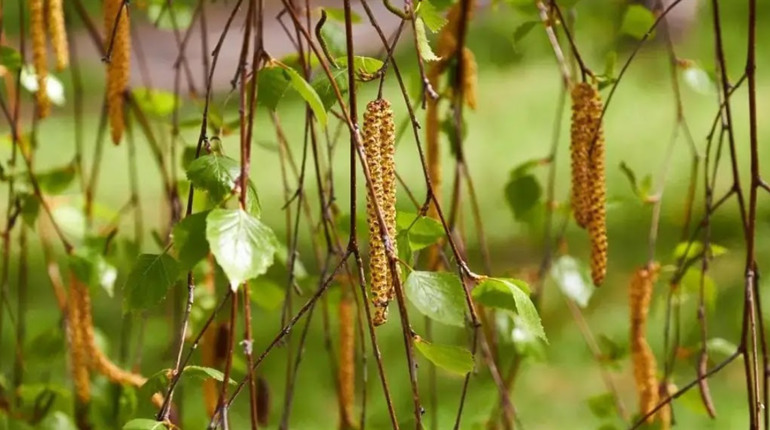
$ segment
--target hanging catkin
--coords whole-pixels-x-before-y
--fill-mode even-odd
[[[110,55],[107,70],[107,102],[112,141],[116,145],[120,142],[124,128],[124,93],[127,88],[130,70],[130,31],[129,12],[127,7],[123,7],[123,0],[104,0],[105,49]],[[115,20],[119,17],[116,27]]]
[[[597,89],[591,83],[577,83],[572,90],[571,158],[572,182],[571,199],[575,218],[578,225],[588,229],[591,242],[591,273],[594,284],[598,286],[602,284],[606,275],[608,247],[606,229],[606,197],[605,164],[604,160],[605,148],[601,119],[603,105]]]
[[[70,280],[69,297],[67,308],[67,313],[68,319],[67,323],[71,362],[71,367],[74,391],[78,401],[83,404],[87,404],[90,399],[90,385],[89,366],[86,348],[83,336],[84,331],[82,327],[83,319],[80,313],[82,308],[82,303],[81,289],[78,288],[76,279],[73,273]]]
[[[475,110],[477,105],[477,79],[478,81],[477,64],[473,52],[468,47],[464,47],[462,56],[463,72],[463,89],[464,101],[470,108]]]
[[[48,0],[47,4],[48,8],[47,10],[48,26],[51,41],[56,61],[56,67],[59,72],[67,67],[69,63],[69,50],[68,46],[63,5],[63,0]]]
[[[397,246],[395,240],[395,201],[396,184],[394,158],[395,147],[393,117],[391,106],[386,100],[378,99],[369,103],[364,114],[364,145],[373,193],[367,191],[367,218],[370,239],[369,246],[371,287],[374,310],[373,323],[379,326],[387,321],[387,304],[394,297],[393,282],[388,266],[385,245],[382,240],[376,206],[381,209],[386,228],[393,250],[397,253]]]
[[[657,404],[659,400],[659,389],[656,375],[657,367],[655,357],[647,341],[646,334],[648,316],[653,287],[656,277],[658,268],[657,263],[647,267],[638,269],[634,274],[629,285],[630,335],[630,347],[637,393],[639,402],[639,413],[643,415],[652,410]],[[646,422],[652,422],[655,416],[651,416]]]
[[[589,216],[590,198],[588,192],[590,178],[589,173],[588,148],[590,144],[592,123],[592,112],[591,105],[594,93],[593,87],[587,83],[578,83],[573,88],[571,94],[572,104],[571,137],[570,151],[571,155],[571,202],[575,219],[580,227],[587,228]]]
[[[35,94],[38,115],[41,119],[49,116],[51,103],[47,93],[47,80],[48,72],[44,6],[44,0],[29,0],[30,26],[30,34],[32,42],[33,64],[35,70],[38,88]]]
[[[352,294],[343,292],[343,297],[339,305],[339,367],[338,380],[339,386],[340,428],[344,430],[354,428],[355,426],[354,410],[355,392],[355,333],[354,310]],[[352,286],[342,284],[342,289],[350,289]]]

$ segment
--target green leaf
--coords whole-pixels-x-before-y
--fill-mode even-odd
[[[442,272],[412,271],[404,283],[407,296],[412,303],[421,313],[434,320],[452,326],[464,327],[466,302],[462,283],[456,275],[450,273]]]
[[[609,392],[587,398],[587,401],[589,408],[595,417],[600,418],[607,418],[612,416],[615,412],[615,396]]]
[[[334,88],[329,79],[325,74],[321,74],[313,80],[312,85],[314,89],[322,101],[323,105],[326,110],[330,109],[338,102]],[[348,87],[347,70],[343,68],[332,69],[331,74],[340,91],[343,96],[347,93]]]
[[[55,168],[42,172],[37,173],[35,176],[42,191],[47,194],[60,194],[68,188],[75,178],[76,174],[76,168],[75,163],[71,162],[64,166]]]
[[[295,70],[291,68],[284,68],[283,71],[288,78],[291,86],[308,104],[311,109],[318,120],[322,127],[325,127],[327,122],[327,113],[324,107],[324,105],[318,94],[312,86]]]
[[[228,278],[232,289],[236,290],[241,283],[265,273],[273,263],[277,245],[277,240],[272,230],[255,217],[240,209],[231,210],[216,209],[211,211],[207,217],[206,237],[217,262],[223,270]]]
[[[44,418],[35,429],[42,430],[77,430],[76,426],[70,417],[65,413],[61,411],[54,411]]]
[[[472,293],[473,299],[480,303],[490,307],[507,310],[515,313],[519,318],[517,321],[522,328],[533,335],[547,341],[540,317],[534,305],[528,295],[528,287],[524,290],[520,284],[527,285],[521,281],[511,279],[493,278],[487,278],[476,286]]]
[[[702,274],[701,270],[692,266],[685,273],[680,281],[682,300],[686,300],[690,298],[698,298],[700,295],[701,281],[703,282],[703,287],[704,303],[709,310],[713,310],[715,305],[715,301],[717,293],[716,284],[712,277],[707,274]]]
[[[465,348],[451,345],[444,345],[429,343],[417,335],[414,340],[414,344],[419,352],[427,359],[438,367],[448,371],[462,376],[472,371],[474,366],[473,354]]]
[[[418,51],[423,60],[428,61],[437,61],[441,59],[433,51],[428,41],[423,20],[419,17],[415,19],[415,35],[417,40],[418,46]]]
[[[206,190],[214,201],[219,202],[223,200],[232,193],[237,184],[237,181],[240,176],[240,165],[236,160],[223,155],[209,154],[200,157],[191,162],[187,170],[187,177],[195,188]]]
[[[404,232],[408,240],[410,249],[414,252],[427,247],[435,243],[444,236],[444,230],[442,224],[438,221],[432,218],[424,216],[419,216],[414,213],[397,211],[396,222],[398,233]]]
[[[58,206],[52,210],[54,220],[64,232],[67,236],[80,241],[85,235],[86,227],[86,219],[82,210],[73,206],[61,205],[63,206]]]
[[[140,393],[142,393],[147,397],[148,397],[155,393],[160,392],[164,392],[168,385],[169,381],[169,375],[172,369],[163,369],[151,375],[139,389]]]
[[[625,162],[621,162],[619,167],[628,180],[635,195],[640,198],[645,203],[649,198],[652,186],[652,178],[650,175],[646,175],[641,182],[637,182],[637,177],[634,171]]]
[[[128,276],[125,287],[125,299],[129,310],[145,310],[159,303],[165,296],[169,288],[176,280],[179,274],[178,262],[166,254],[142,254],[138,258]]]
[[[258,75],[258,89],[259,93],[258,102],[272,111],[276,111],[279,101],[282,99],[289,87],[289,79],[284,75],[282,67],[272,65],[260,69]]]
[[[248,283],[251,292],[250,297],[253,302],[264,309],[270,311],[278,309],[283,302],[286,294],[285,290],[275,282],[265,277],[260,277]]]
[[[718,361],[722,359],[726,359],[733,354],[738,350],[738,346],[731,342],[723,338],[717,338],[711,338],[706,341],[706,348],[709,355],[712,359],[716,359]]]
[[[325,7],[321,8],[326,12],[328,18],[341,23],[345,23],[345,19],[344,10],[340,8]],[[362,22],[361,16],[351,10],[351,23],[355,24]]]
[[[65,103],[65,96],[64,87],[60,79],[53,74],[49,72],[46,79],[46,86],[45,90],[52,103],[57,106],[63,106]],[[29,66],[22,67],[20,77],[20,84],[26,90],[31,93],[35,93],[38,89],[38,81],[33,67],[28,65]]]
[[[360,56],[354,56],[354,71],[359,75],[367,76],[374,75],[380,71],[384,65],[382,61],[376,58]],[[336,59],[337,64],[347,73],[347,57],[343,56]]]
[[[679,64],[684,64],[684,67],[680,67],[683,81],[693,90],[698,93],[706,95],[711,95],[717,93],[717,85],[709,74],[703,69],[699,67],[692,62],[684,61],[680,61]]]
[[[147,12],[148,20],[157,26],[157,28],[165,30],[172,30],[175,28],[179,30],[185,30],[192,24],[193,12],[190,6],[180,2],[163,2],[152,3],[147,6]]]
[[[177,108],[178,100],[173,93],[166,91],[141,87],[132,89],[133,99],[141,110],[147,114],[158,117],[164,117],[170,114]]]
[[[30,361],[49,361],[65,351],[65,341],[64,334],[60,326],[58,325],[51,327],[34,337],[25,347],[26,353],[25,358]]]
[[[121,428],[124,430],[163,430],[167,429],[164,423],[151,419],[133,419],[128,422]]]
[[[114,286],[118,272],[116,267],[107,261],[99,250],[87,246],[77,248],[69,257],[69,266],[77,278],[88,286],[96,288],[101,288],[106,292],[109,297],[113,297],[114,291]]]
[[[516,220],[522,220],[530,210],[537,206],[542,194],[542,190],[540,185],[534,175],[527,174],[513,177],[506,185],[505,190],[506,200],[513,213]]]
[[[539,21],[531,20],[523,23],[518,26],[514,31],[513,36],[513,40],[514,44],[520,43],[531,31],[535,26],[539,24]]]
[[[184,218],[173,227],[173,245],[177,252],[177,257],[180,264],[180,268],[189,270],[209,254],[209,245],[206,239],[206,218],[208,215],[208,211],[193,214]]]
[[[676,260],[682,259],[689,260],[698,257],[703,253],[704,249],[703,243],[699,241],[695,241],[691,242],[681,242],[674,248],[673,257]],[[727,248],[721,246],[710,242],[709,247],[711,257],[717,257],[727,253]]]
[[[550,270],[550,275],[565,296],[572,300],[579,306],[585,308],[588,304],[595,290],[589,276],[587,267],[574,258],[566,255],[558,258],[553,264]]]
[[[208,367],[192,365],[187,365],[183,370],[183,375],[193,377],[204,380],[207,379],[213,379],[223,383],[224,379],[224,374],[219,370]],[[230,385],[236,385],[237,383],[230,377],[229,382]]]
[[[606,56],[605,61],[605,68],[603,73],[606,78],[611,79],[615,77],[615,72],[617,61],[617,51],[609,51]]]
[[[321,36],[326,43],[330,55],[337,56],[344,55],[346,51],[346,45],[345,32],[342,26],[332,22],[327,21],[321,29]],[[286,61],[281,61],[285,64],[286,64]]]
[[[37,196],[33,194],[25,193],[18,196],[20,202],[21,214],[23,220],[28,227],[33,227],[37,219],[40,212],[40,202]]]
[[[0,64],[10,71],[18,70],[21,66],[22,62],[20,53],[16,50],[8,46],[0,46]]]
[[[627,9],[622,21],[621,28],[621,32],[637,39],[642,39],[655,22],[655,16],[650,10],[641,5],[630,5]]]
[[[447,22],[446,17],[436,8],[430,0],[422,0],[419,4],[418,16],[423,20],[425,25],[430,31],[434,33],[440,30]]]
[[[601,352],[601,362],[615,368],[620,368],[620,364],[619,361],[625,358],[629,353],[628,347],[622,345],[602,333],[598,337],[598,345]]]

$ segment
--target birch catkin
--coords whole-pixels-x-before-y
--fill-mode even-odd
[[[339,331],[340,335],[339,342],[339,372],[338,376],[339,390],[339,398],[341,429],[349,429],[355,427],[354,409],[355,393],[355,334],[354,311],[352,295],[343,293],[343,297],[339,305]],[[350,285],[343,285],[342,288],[350,288]]]
[[[81,289],[78,288],[76,279],[74,274],[71,275],[69,294],[69,301],[67,307],[67,313],[68,321],[67,330],[69,342],[71,362],[71,369],[75,395],[80,403],[87,404],[90,399],[90,380],[87,354],[83,334],[84,332],[82,327],[83,319],[81,315],[82,303]]]
[[[648,316],[654,282],[656,277],[658,268],[657,263],[647,267],[638,269],[634,274],[629,285],[630,333],[631,356],[633,365],[636,387],[639,403],[639,412],[643,415],[652,410],[657,404],[659,400],[659,389],[656,375],[657,367],[655,357],[647,341],[646,334]],[[655,416],[651,416],[646,422],[652,422]]]
[[[603,105],[597,89],[590,83],[577,83],[572,90],[571,158],[572,182],[571,198],[575,220],[579,226],[588,229],[591,242],[591,273],[594,284],[598,286],[602,284],[606,275],[608,246],[606,230],[606,210],[605,147],[601,119]]]
[[[47,4],[48,8],[47,10],[48,26],[51,41],[56,61],[56,67],[59,72],[63,70],[69,65],[69,50],[66,31],[63,4],[63,0],[48,0]]]
[[[51,103],[47,93],[47,83],[48,71],[44,8],[44,0],[29,0],[30,26],[30,34],[32,42],[33,63],[35,70],[38,88],[35,94],[38,115],[41,119],[49,116]]]
[[[377,212],[377,206],[381,209],[386,229],[394,251],[397,253],[395,221],[396,183],[394,157],[395,145],[392,107],[386,100],[378,99],[369,103],[364,114],[364,145],[373,193],[367,191],[367,218],[369,233],[369,247],[371,287],[374,310],[373,323],[379,326],[387,321],[387,304],[394,297],[393,282],[389,269],[385,246],[382,240]]]
[[[116,145],[120,142],[124,128],[124,93],[127,88],[130,70],[130,25],[128,8],[123,8],[123,0],[105,0],[104,7],[105,41],[105,48],[111,54],[107,68],[107,102],[112,141]],[[117,25],[115,20],[119,17]],[[114,39],[112,36],[114,30]]]

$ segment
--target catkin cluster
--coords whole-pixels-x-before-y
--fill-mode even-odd
[[[653,287],[657,274],[658,268],[657,264],[638,269],[634,274],[629,285],[630,333],[630,347],[637,393],[639,401],[639,414],[646,414],[654,408],[659,401],[659,388],[656,374],[657,366],[655,357],[647,341],[646,334],[648,316]],[[651,416],[647,421],[651,423],[655,416]]]
[[[571,156],[572,185],[571,198],[575,220],[580,227],[588,229],[591,242],[591,274],[595,285],[601,285],[606,275],[608,246],[606,228],[606,207],[605,146],[601,120],[603,105],[597,89],[591,83],[577,83],[572,89]]]
[[[367,192],[367,219],[370,239],[369,248],[372,301],[375,309],[373,321],[376,326],[387,322],[387,306],[394,296],[394,281],[389,269],[385,246],[382,240],[377,212],[377,206],[381,210],[394,253],[397,253],[396,234],[396,177],[394,157],[395,153],[395,137],[393,115],[390,103],[383,99],[378,99],[369,103],[364,114],[364,126],[363,130],[364,146],[371,182],[372,192]],[[398,277],[398,269],[394,275]]]
[[[107,67],[107,100],[108,112],[112,141],[116,145],[120,142],[125,125],[124,120],[124,93],[128,84],[130,69],[130,25],[128,8],[123,6],[124,0],[105,0],[104,7],[105,49],[110,55]]]

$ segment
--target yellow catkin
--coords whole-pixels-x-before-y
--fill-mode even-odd
[[[123,8],[123,0],[104,0],[105,49],[109,51],[111,40],[112,44],[110,55],[110,60],[107,66],[107,97],[108,111],[112,141],[116,145],[120,142],[124,128],[124,93],[127,88],[130,70],[130,25],[128,8]],[[115,21],[119,15],[119,20],[115,28]],[[113,28],[115,36],[113,40]]]
[[[84,343],[82,326],[83,320],[80,313],[82,307],[80,290],[77,286],[77,281],[73,273],[70,280],[69,299],[67,308],[68,324],[68,333],[70,352],[72,376],[75,394],[78,401],[83,404],[87,404],[90,399],[90,384],[89,367],[86,347]]]
[[[641,268],[634,273],[629,286],[630,332],[630,346],[637,394],[639,402],[639,413],[643,415],[652,410],[657,404],[659,400],[659,389],[656,374],[657,366],[655,357],[647,341],[646,334],[647,322],[653,287],[659,266],[655,264],[650,267]],[[652,422],[655,416],[651,416],[646,422]]]
[[[589,211],[588,229],[591,242],[591,276],[596,287],[602,284],[605,278],[607,269],[608,247],[606,224],[606,188],[605,165],[605,145],[601,122],[602,103],[597,90],[592,99],[591,107],[592,121],[594,125],[591,129],[591,142],[589,146],[589,165],[590,185],[588,191],[590,204]]]
[[[63,5],[63,0],[48,0],[47,5],[48,6],[47,13],[49,34],[56,61],[56,67],[59,72],[63,70],[69,65],[69,51],[67,38]]]
[[[37,79],[38,89],[35,94],[38,114],[39,118],[44,118],[48,116],[50,112],[51,103],[46,90],[48,72],[46,38],[44,8],[44,0],[29,0],[30,26],[30,34],[32,42],[33,63]]]
[[[338,381],[339,385],[340,428],[344,430],[348,429],[355,428],[354,408],[355,394],[355,336],[354,309],[352,295],[343,293],[344,295],[339,305],[339,355]],[[343,285],[343,289],[351,287]]]
[[[463,91],[465,103],[472,109],[476,110],[477,104],[477,79],[478,81],[477,64],[473,52],[466,46],[463,51],[462,61],[463,67]]]
[[[395,161],[395,129],[394,116],[390,103],[386,100],[380,98],[381,110],[381,116],[379,133],[383,197],[379,203],[383,214],[394,255],[398,255],[398,246],[396,240],[396,205],[397,183]],[[394,281],[391,273],[388,269],[387,277],[388,293],[388,300],[391,301],[395,298]],[[396,275],[400,276],[400,266],[396,265]]]
[[[384,324],[387,320],[387,303],[394,298],[394,281],[389,269],[385,246],[382,240],[376,206],[380,208],[393,251],[397,254],[396,233],[396,174],[394,157],[395,153],[395,139],[393,115],[390,103],[383,99],[378,99],[369,103],[364,114],[364,148],[374,193],[367,192],[367,217],[370,240],[370,268],[372,299],[375,308],[373,319],[375,325]],[[398,276],[400,268],[396,267],[395,275]]]
[[[583,228],[587,228],[589,216],[590,199],[588,193],[590,179],[589,174],[588,149],[591,138],[591,104],[594,93],[593,87],[587,83],[578,83],[573,88],[571,93],[572,105],[571,134],[571,143],[570,147],[571,157],[571,201],[574,217],[578,225]]]

